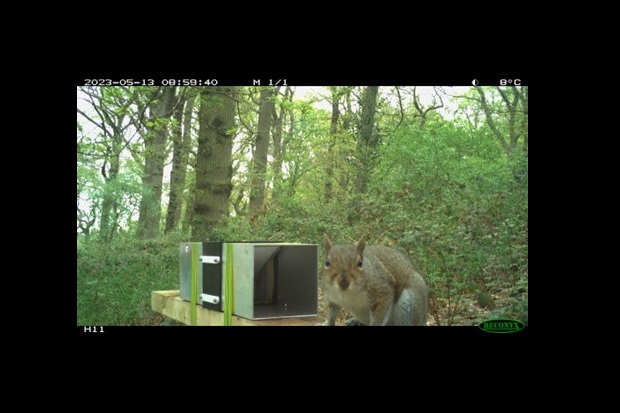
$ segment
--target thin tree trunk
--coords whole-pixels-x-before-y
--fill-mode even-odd
[[[102,168],[102,172],[106,183],[104,189],[101,206],[101,215],[99,233],[100,239],[105,242],[110,242],[112,238],[113,234],[111,222],[111,217],[116,206],[117,201],[115,195],[111,192],[109,187],[115,181],[119,171],[119,153],[114,153],[108,160],[110,167],[106,170],[106,164]]]
[[[343,137],[354,132],[353,127],[354,114],[352,108],[352,93],[355,87],[345,87],[343,91],[343,100],[344,111],[340,114],[340,118],[343,135]],[[354,169],[350,172],[344,173],[341,172],[336,175],[338,184],[339,191],[343,191],[348,194],[348,193],[352,192],[353,188],[352,181],[354,184],[355,174],[355,169],[356,165],[352,165]],[[345,153],[337,147],[339,149],[335,155],[337,161],[343,161],[345,158],[349,160],[350,153]],[[345,169],[349,169],[350,165],[347,165]]]
[[[341,93],[336,86],[331,88],[332,98],[332,108],[330,130],[330,139],[327,150],[327,163],[325,180],[324,191],[324,195],[325,203],[329,203],[332,197],[333,193],[334,156],[334,148],[336,144],[337,125],[340,114],[339,107]]]
[[[492,114],[488,104],[486,98],[484,91],[481,86],[477,86],[476,89],[480,97],[480,102],[486,118],[489,127],[498,140],[507,155],[510,153],[508,144],[505,138],[496,125]]]
[[[355,185],[355,193],[360,194],[366,192],[367,186],[376,156],[376,149],[378,145],[378,137],[374,132],[376,104],[378,93],[378,86],[368,86],[365,91],[362,99],[361,118],[360,132],[357,144],[357,163],[358,168]]]
[[[498,85],[497,89],[507,107],[508,111],[508,129],[509,137],[508,156],[512,153],[516,147],[518,139],[521,135],[520,131],[518,131],[516,126],[517,110],[520,98],[520,94],[513,85],[510,89],[512,93],[512,102],[508,93],[505,93]]]
[[[205,87],[201,93],[201,101],[199,113],[199,119],[198,150],[196,164],[196,183],[194,209],[194,215],[192,219],[192,231],[191,240],[196,241],[206,241],[212,228],[223,217],[227,215],[230,195],[232,190],[232,154],[235,107],[235,101],[231,98],[235,88],[229,87]]]
[[[253,153],[252,183],[250,195],[250,213],[253,214],[262,208],[265,196],[266,171],[267,167],[267,159],[270,137],[270,127],[271,115],[274,109],[273,94],[273,88],[269,87],[261,88],[260,95],[258,126],[258,130],[256,136],[256,142],[255,149]]]
[[[522,87],[521,91],[522,95],[521,100],[523,109],[523,113],[522,120],[520,127],[523,135],[523,152],[527,154],[528,150],[528,93],[529,87]]]
[[[283,161],[282,138],[283,125],[287,110],[286,111],[286,106],[283,102],[280,106],[279,114],[276,112],[274,104],[274,118],[275,120],[273,138],[272,136],[273,146],[273,175],[274,187],[276,188],[282,183],[282,167]],[[284,97],[285,102],[290,102],[292,98],[292,89],[288,85],[285,90]]]
[[[114,184],[120,171],[120,154],[123,144],[123,139],[121,127],[125,115],[122,115],[117,118],[116,123],[110,125],[113,133],[111,144],[108,148],[108,157],[107,161],[102,168],[102,173],[105,183],[101,206],[101,215],[99,236],[102,241],[107,242],[111,242],[114,234],[115,228],[111,218],[117,211],[118,207],[118,195],[114,194],[111,188]],[[110,165],[106,172],[106,164]]]
[[[527,88],[522,89],[515,86],[512,86],[504,90],[498,87],[496,89],[501,97],[506,109],[508,116],[506,120],[508,125],[507,137],[500,130],[496,123],[491,109],[487,101],[484,91],[482,87],[475,87],[480,97],[480,102],[489,127],[498,140],[507,156],[510,157],[517,146],[519,138],[523,135],[523,151],[527,152],[528,143],[527,120]],[[522,108],[519,123],[517,119],[520,111],[518,107]]]
[[[191,224],[193,220],[194,214],[195,192],[192,188],[188,193],[185,203],[185,211],[183,217],[181,229],[182,233],[186,235],[190,234],[191,228]],[[195,161],[193,166],[192,171],[195,171]],[[193,184],[193,188],[195,188],[195,178]]]

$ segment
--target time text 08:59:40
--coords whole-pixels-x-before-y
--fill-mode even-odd
[[[162,79],[157,81],[153,79],[120,79],[116,80],[110,79],[84,79],[84,86],[150,86],[156,85],[161,86],[215,86],[219,83],[217,79],[176,79]]]

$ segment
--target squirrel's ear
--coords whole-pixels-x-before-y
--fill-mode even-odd
[[[327,234],[325,232],[324,234],[324,246],[326,254],[329,252],[332,246],[332,244]]]
[[[362,235],[362,236],[358,241],[356,245],[358,254],[361,256],[363,253],[365,246],[366,239],[366,235]]]

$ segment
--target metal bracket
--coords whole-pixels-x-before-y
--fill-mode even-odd
[[[208,294],[203,293],[199,296],[202,298],[203,302],[207,302],[213,304],[218,304],[220,301],[220,297]]]
[[[219,256],[202,256],[201,255],[200,260],[202,263],[211,264],[219,264],[221,259]]]

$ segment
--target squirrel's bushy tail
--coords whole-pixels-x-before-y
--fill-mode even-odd
[[[409,289],[404,289],[392,310],[391,325],[425,326],[427,321],[427,316],[428,310],[427,305],[427,301],[421,291],[416,291]]]

